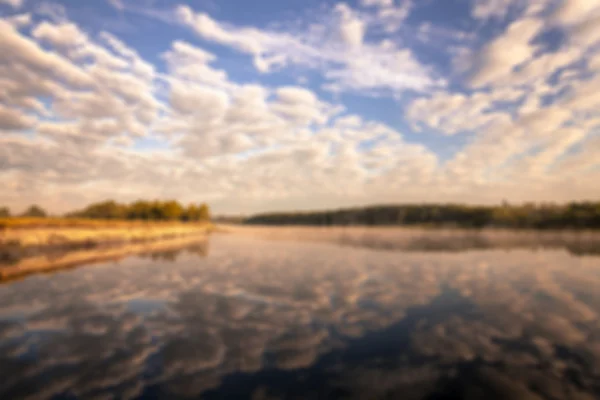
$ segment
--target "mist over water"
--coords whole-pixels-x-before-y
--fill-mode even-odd
[[[273,399],[331,398],[366,399],[400,398],[407,399],[591,399],[600,397],[600,256],[580,256],[564,248],[522,249],[478,249],[466,251],[388,251],[326,243],[287,240],[275,241],[249,235],[214,235],[209,242],[186,249],[135,257],[6,283],[0,287],[0,399],[142,398]]]

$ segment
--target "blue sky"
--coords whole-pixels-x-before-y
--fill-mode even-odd
[[[0,50],[10,55],[0,62],[0,184],[9,189],[0,194],[0,202],[19,209],[34,201],[58,212],[110,197],[125,202],[140,198],[176,198],[182,201],[209,201],[217,212],[244,213],[285,209],[316,209],[376,203],[445,202],[496,203],[503,201],[565,201],[598,198],[600,101],[600,0],[437,0],[275,1],[203,0],[184,2],[161,0],[116,0],[72,1],[0,0]]]

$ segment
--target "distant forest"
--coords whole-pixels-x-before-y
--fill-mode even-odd
[[[540,204],[510,205],[506,203],[500,206],[473,206],[449,204],[399,205],[376,206],[328,211],[285,213],[270,213],[253,216],[245,220],[245,224],[268,225],[298,225],[321,226],[345,225],[388,226],[401,225],[440,226],[472,228],[495,227],[541,229],[596,229],[600,228],[600,202],[578,202],[564,205]]]
[[[324,211],[268,213],[247,217],[216,217],[213,222],[222,223],[234,223],[260,225],[291,225],[324,226],[354,225],[363,226],[421,226],[473,228],[492,227],[535,229],[600,229],[600,202],[574,202],[565,205],[547,204],[532,204],[514,205],[506,203],[498,206],[475,206],[452,204],[387,205]],[[120,220],[211,221],[211,214],[207,204],[190,204],[185,206],[174,200],[166,201],[155,200],[151,201],[140,200],[129,204],[124,204],[109,200],[89,205],[81,210],[66,214],[65,217],[72,218]],[[37,205],[33,205],[16,217],[47,217],[46,211]],[[11,217],[10,209],[0,206],[0,218]]]
[[[81,210],[66,214],[65,217],[70,218],[121,220],[168,220],[172,221],[176,220],[187,221],[206,221],[210,220],[210,211],[208,205],[204,203],[200,204],[191,204],[184,206],[175,200],[165,201],[149,201],[141,200],[128,204],[123,204],[110,200],[92,204]],[[14,215],[18,217],[31,217],[42,218],[47,216],[47,212],[37,205],[31,205],[23,214]],[[6,207],[0,207],[0,216],[5,218],[11,216],[10,210]]]

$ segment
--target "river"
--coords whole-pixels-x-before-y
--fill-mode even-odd
[[[187,248],[32,276],[0,285],[0,399],[176,399],[183,398],[234,399],[592,399],[600,397],[600,256],[581,256],[563,249],[477,249],[465,251],[386,251],[324,243],[219,234]]]

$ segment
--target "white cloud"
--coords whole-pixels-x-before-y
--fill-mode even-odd
[[[518,0],[472,0],[471,16],[476,19],[483,21],[491,19],[504,19],[509,16],[509,13],[520,14],[527,17],[539,17],[541,13],[553,4],[552,0],[530,0],[526,1]]]
[[[321,103],[313,93],[305,89],[296,87],[281,87],[276,92],[277,98],[271,108],[279,115],[300,125],[307,125],[314,122],[318,124],[325,124],[328,119],[326,112],[327,105]]]
[[[365,23],[357,19],[352,18],[342,21],[340,25],[340,31],[343,41],[349,45],[354,47],[358,47],[362,45],[365,32]]]
[[[12,189],[0,193],[0,203],[16,206],[24,199],[48,199],[48,206],[61,211],[106,197],[126,201],[141,197],[175,197],[185,202],[198,200],[198,190],[217,207],[226,203],[232,212],[248,212],[272,207],[330,207],[379,201],[497,201],[501,198],[542,199],[593,196],[599,147],[591,132],[599,125],[598,57],[592,44],[595,30],[591,16],[565,25],[571,45],[545,52],[530,42],[549,22],[526,12],[482,48],[468,90],[448,91],[400,40],[371,38],[402,27],[409,10],[410,1],[399,7],[383,4],[358,11],[345,6],[326,12],[312,27],[286,32],[229,25],[180,6],[178,20],[203,38],[227,46],[250,56],[255,67],[265,72],[287,67],[312,69],[322,74],[327,85],[365,95],[401,95],[408,89],[416,89],[398,120],[426,128],[421,135],[466,133],[464,144],[453,145],[446,161],[421,142],[425,140],[346,111],[342,105],[327,101],[312,88],[285,85],[270,87],[261,85],[260,76],[252,83],[236,83],[224,69],[216,55],[189,42],[175,40],[161,56],[167,70],[158,69],[116,35],[105,32],[93,36],[60,13],[50,18],[38,15],[32,29],[9,19],[0,20],[0,53],[10,55],[0,62],[0,185]],[[457,34],[453,41],[471,40]],[[570,193],[559,190],[565,181]]]
[[[413,1],[403,1],[398,7],[388,7],[380,8],[376,14],[368,18],[368,25],[374,29],[379,28],[386,34],[391,34],[399,30],[409,15],[413,5]]]
[[[485,130],[488,126],[500,123],[509,117],[494,107],[495,102],[515,102],[524,96],[523,92],[518,90],[497,90],[490,93],[477,92],[469,96],[457,93],[438,92],[429,98],[421,98],[411,103],[407,110],[407,116],[412,121],[422,123],[444,134],[452,135],[462,132]]]
[[[123,3],[122,0],[108,0],[108,2],[111,6],[120,11],[122,11],[126,8],[125,7]]]
[[[506,16],[511,6],[515,4],[515,0],[474,0],[472,8],[471,13],[474,18],[481,19],[498,18],[502,18]]]
[[[526,175],[533,177],[546,178],[546,169],[552,166],[555,161],[561,156],[568,152],[571,147],[585,139],[586,132],[580,129],[574,128],[564,128],[554,130],[556,134],[548,138],[549,139],[546,143],[544,149],[538,153],[524,158],[512,166],[515,171],[515,175],[519,174]]]
[[[9,6],[13,8],[14,9],[18,9],[22,7],[24,3],[24,0],[0,0],[0,4],[4,4]]]
[[[6,22],[11,25],[16,29],[22,28],[30,25],[32,21],[31,15],[30,13],[26,13],[24,14],[20,14],[9,17],[5,19],[5,23]]]
[[[170,104],[173,110],[182,115],[189,115],[209,125],[212,121],[222,119],[229,104],[229,97],[226,92],[199,85],[187,84],[175,81],[171,85],[170,100]]]
[[[12,130],[21,130],[25,129],[32,128],[35,123],[35,118],[34,118],[19,110],[15,109],[8,108],[0,104],[0,131],[3,130],[11,131]]]
[[[210,40],[227,45],[231,46],[244,52],[256,55],[263,54],[265,50],[263,43],[271,41],[270,37],[257,29],[247,28],[233,28],[227,29],[204,13],[195,13],[187,6],[179,6],[177,9],[177,14],[181,22],[193,28],[197,33]]]
[[[593,71],[595,71],[600,72],[600,52],[592,57],[591,58],[589,62],[589,68]]]
[[[12,79],[0,83],[6,90],[0,93],[0,99],[47,117],[50,110],[35,97],[44,95],[49,101],[54,117],[79,120],[78,129],[92,133],[96,131],[109,132],[117,137],[125,132],[132,135],[143,135],[147,129],[144,125],[151,123],[159,105],[152,95],[152,88],[146,79],[154,72],[148,70],[134,52],[129,53],[130,59],[121,58],[95,43],[73,23],[43,21],[32,30],[33,37],[50,45],[61,52],[44,50],[33,41],[4,26],[7,34],[2,37],[0,46],[11,49],[14,63],[3,66],[4,77]],[[85,59],[85,68],[78,63]]]
[[[515,86],[541,84],[545,82],[552,74],[561,69],[580,61],[584,55],[580,48],[572,46],[568,46],[555,52],[542,54],[524,64],[520,70],[508,75],[496,82],[496,84],[501,84]]]
[[[365,33],[365,22],[355,15],[351,8],[344,3],[340,3],[334,8],[339,17],[339,31],[342,41],[346,44],[353,47],[359,47],[363,44],[363,40]]]
[[[360,4],[365,7],[390,7],[394,5],[394,0],[360,0]]]
[[[529,60],[534,56],[535,46],[531,44],[532,39],[539,33],[544,24],[540,19],[528,18],[515,21],[507,28],[505,32],[486,45],[477,54],[475,62],[475,70],[469,82],[475,87],[479,87],[488,85],[498,79],[504,78],[510,74],[516,66]]]
[[[49,52],[42,49],[31,40],[21,35],[11,26],[3,21],[0,21],[0,51],[5,54],[9,54],[14,63],[21,63],[28,68],[40,70],[53,75],[56,79],[60,79],[76,86],[87,86],[91,84],[90,77],[80,68],[75,66],[59,55],[53,52]]]
[[[570,38],[573,44],[584,48],[591,47],[600,42],[600,13],[596,13],[595,16],[585,19],[579,23],[571,27],[570,32]]]
[[[57,23],[62,23],[69,20],[68,19],[66,8],[62,5],[57,3],[49,2],[41,2],[36,5],[34,9],[34,13],[39,15],[45,17],[49,18],[52,22]]]
[[[226,72],[221,70],[216,70],[208,65],[216,59],[214,55],[206,51],[193,46],[188,43],[180,41],[175,41],[172,46],[172,49],[164,54],[163,57],[166,61],[172,74],[180,79],[185,80],[197,81],[211,86],[220,87],[228,87],[229,85]]]
[[[553,16],[558,22],[565,24],[571,24],[579,22],[597,14],[600,10],[600,3],[596,0],[562,0],[560,4],[556,9]]]
[[[572,85],[572,90],[562,99],[560,103],[563,108],[580,112],[595,113],[600,105],[600,75],[598,74],[592,79],[579,81],[575,84]]]
[[[580,196],[597,175],[591,155],[599,151],[589,149],[590,138],[597,127],[598,89],[597,71],[594,61],[596,52],[592,46],[596,41],[594,18],[592,9],[565,3],[558,10],[568,40],[565,45],[552,50],[545,50],[537,37],[548,28],[557,28],[540,12],[549,4],[542,1],[526,5],[513,2],[476,2],[490,8],[478,15],[483,19],[508,16],[507,10],[514,6],[522,14],[510,22],[505,31],[485,44],[475,57],[462,64],[462,70],[471,70],[469,93],[440,91],[427,98],[416,99],[407,108],[407,116],[415,125],[422,124],[435,132],[449,135],[464,132],[472,135],[470,140],[444,164],[439,181],[451,181],[463,188],[470,187],[475,192],[485,187],[492,193],[500,188],[520,187],[521,199],[531,196],[541,198],[566,198],[560,188],[568,186],[574,195]],[[580,159],[583,165],[576,169],[574,159]],[[586,149],[585,153],[573,150],[580,147]],[[585,15],[584,8],[592,15]]]
[[[217,42],[253,56],[254,65],[261,72],[268,72],[274,67],[282,68],[289,65],[297,65],[302,67],[323,69],[330,82],[328,86],[349,91],[378,91],[385,90],[398,93],[408,89],[423,90],[441,83],[432,78],[431,70],[418,62],[409,49],[399,47],[388,42],[386,46],[363,42],[368,26],[378,27],[383,24],[389,30],[406,16],[406,8],[384,9],[385,13],[378,16],[367,17],[358,14],[348,6],[342,3],[334,8],[333,15],[327,17],[326,21],[315,29],[291,33],[261,30],[255,28],[237,27],[215,21],[204,13],[196,13],[188,6],[178,6],[177,14],[181,23],[189,27],[205,39]]]
[[[39,40],[47,42],[57,47],[66,47],[75,46],[83,44],[88,40],[86,35],[82,32],[79,29],[76,25],[72,23],[53,24],[44,21],[35,27],[35,29],[31,32],[33,37]]]

